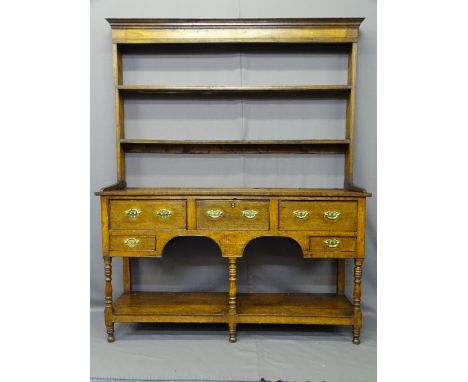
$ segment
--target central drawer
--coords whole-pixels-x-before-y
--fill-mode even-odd
[[[186,200],[110,200],[110,229],[186,229]]]
[[[197,229],[202,229],[221,230],[225,229],[232,230],[269,230],[269,201],[245,200],[198,200],[196,205]]]

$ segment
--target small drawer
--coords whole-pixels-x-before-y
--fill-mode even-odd
[[[186,229],[186,200],[112,200],[110,203],[110,229]]]
[[[197,203],[197,229],[207,229],[220,230],[224,229],[231,230],[269,230],[269,201],[233,200],[199,200]]]
[[[280,201],[279,208],[279,230],[294,230],[333,231],[340,230],[347,231],[356,231],[357,227],[357,203],[353,201],[346,201],[342,202],[338,201]]]
[[[110,250],[129,251],[154,251],[156,242],[154,236],[110,236]]]
[[[352,252],[356,251],[356,239],[352,237],[310,237],[310,251],[315,252]]]

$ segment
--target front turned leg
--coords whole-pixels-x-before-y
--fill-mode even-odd
[[[357,345],[360,344],[360,335],[362,323],[361,302],[361,287],[362,269],[363,259],[354,259],[354,280],[353,303],[353,321],[354,321],[352,330],[353,334],[353,343]]]
[[[236,286],[237,270],[237,263],[236,265],[237,258],[233,257],[228,259],[229,264],[228,268],[229,272],[229,299],[228,303],[229,307],[229,342],[233,343],[237,341],[237,325],[235,321],[237,320],[237,290]]]
[[[110,344],[111,343],[115,341],[114,332],[114,323],[112,323],[108,325],[106,324],[107,340]]]
[[[229,323],[229,342],[231,343],[233,343],[237,342],[237,324],[235,323]]]
[[[105,323],[107,335],[107,340],[110,344],[115,341],[114,332],[114,324],[112,320],[113,305],[112,288],[112,257],[104,257],[105,273],[105,306],[104,313]]]

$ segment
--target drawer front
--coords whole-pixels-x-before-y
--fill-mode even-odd
[[[232,200],[201,200],[197,202],[197,228],[202,229],[219,230],[223,229],[234,230],[269,230],[269,201]]]
[[[155,251],[155,236],[110,236],[110,250],[129,251]]]
[[[351,237],[310,237],[310,251],[317,252],[354,252],[356,249],[356,239]]]
[[[333,231],[337,230],[352,231],[356,231],[357,227],[357,202],[351,201],[294,201],[280,201],[279,214],[279,230],[300,230]]]
[[[186,201],[174,200],[112,200],[110,203],[110,229],[186,229]]]

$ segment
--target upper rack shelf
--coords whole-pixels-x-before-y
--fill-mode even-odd
[[[137,85],[120,85],[116,87],[122,95],[136,95],[140,94],[157,95],[185,95],[240,96],[302,96],[344,96],[348,95],[352,88],[350,85],[316,85],[294,86],[159,86]]]
[[[333,154],[340,154],[345,153],[349,146],[351,140],[273,140],[230,140],[224,141],[220,140],[208,141],[178,140],[161,140],[139,139],[120,139],[120,142],[125,152],[134,153],[172,153],[203,154],[226,154],[233,153],[256,154],[262,153],[277,154],[287,153],[312,154],[322,153]]]

